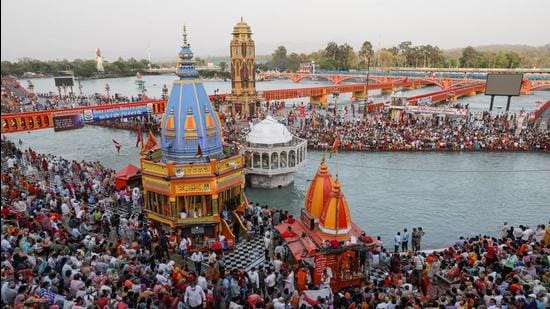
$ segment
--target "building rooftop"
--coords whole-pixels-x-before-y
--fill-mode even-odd
[[[266,145],[283,144],[292,141],[293,137],[286,127],[270,116],[267,116],[264,120],[253,126],[250,132],[247,136],[246,140],[250,143],[257,144],[268,144]]]

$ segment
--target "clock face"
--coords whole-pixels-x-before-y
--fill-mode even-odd
[[[184,170],[181,168],[177,168],[175,172],[176,177],[183,177],[184,175]]]

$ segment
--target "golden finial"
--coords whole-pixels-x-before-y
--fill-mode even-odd
[[[243,17],[241,15],[241,22],[243,22]]]
[[[323,153],[322,157],[321,162],[324,163],[326,159],[326,153]]]

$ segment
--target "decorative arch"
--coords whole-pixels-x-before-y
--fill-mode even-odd
[[[270,165],[271,163],[271,169],[278,169],[279,165],[279,156],[277,152],[273,152],[271,155],[271,160]]]
[[[261,166],[261,157],[259,152],[255,152],[253,153],[252,166],[254,168],[260,168]]]
[[[287,153],[286,151],[282,151],[280,154],[280,165],[279,163],[280,168],[286,168],[287,166]]]
[[[296,154],[295,150],[291,150],[289,151],[288,162],[288,166],[291,167],[295,167],[296,165]]]

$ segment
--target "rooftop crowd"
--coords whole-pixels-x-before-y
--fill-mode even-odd
[[[381,243],[367,252],[365,271],[367,275],[363,286],[334,291],[332,297],[313,299],[305,298],[302,291],[330,285],[330,277],[324,278],[320,286],[313,286],[310,267],[293,267],[288,251],[271,227],[294,218],[287,213],[250,204],[241,216],[252,238],[256,234],[262,238],[266,257],[272,263],[248,270],[226,268],[223,251],[198,247],[189,236],[162,232],[148,224],[141,212],[132,213],[131,208],[143,204],[139,190],[116,191],[113,184],[114,171],[103,167],[97,162],[76,162],[49,155],[38,154],[32,149],[20,150],[14,143],[2,140],[2,251],[1,296],[3,308],[16,308],[298,308],[303,307],[326,308],[544,308],[548,306],[548,290],[550,286],[550,226],[503,226],[500,235],[488,236],[460,237],[456,243],[444,250],[431,252],[421,251],[422,228],[396,235],[392,248],[387,248]],[[115,210],[129,208],[123,215]]]

